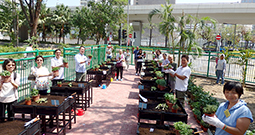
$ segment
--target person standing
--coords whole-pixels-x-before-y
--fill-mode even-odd
[[[107,59],[111,59],[112,57],[112,52],[113,50],[111,45],[108,45],[106,49],[106,53]]]
[[[139,49],[139,52],[137,54],[137,63],[136,74],[138,77],[141,71],[142,64],[143,60],[144,57],[142,53],[142,49]]]
[[[13,120],[14,116],[14,114],[12,111],[12,105],[17,102],[18,98],[18,88],[20,84],[20,76],[19,74],[14,72],[16,69],[16,62],[12,59],[6,59],[3,64],[2,66],[3,70],[6,70],[10,72],[11,74],[11,76],[10,77],[6,77],[0,76],[0,117],[1,117],[0,119],[2,122],[5,121],[5,111],[7,108],[8,118],[7,120],[9,121]]]
[[[169,77],[168,82],[171,89],[171,92],[172,90],[175,94],[175,77],[172,77],[169,73],[168,79]],[[168,66],[171,65],[172,66],[172,70],[175,71],[176,71],[177,65],[178,64],[174,63],[173,59],[169,54],[168,59],[169,61]]]
[[[34,55],[34,53],[24,53],[24,57],[27,58],[35,56]],[[33,44],[29,44],[28,48],[27,46],[26,49],[25,51],[33,51]]]
[[[169,60],[167,58],[167,54],[165,53],[163,54],[162,67],[169,65],[167,64],[169,64]],[[163,67],[162,70],[163,72]]]
[[[188,83],[188,81],[191,73],[191,69],[188,67],[188,63],[189,59],[188,55],[182,55],[181,60],[181,65],[175,72],[171,73],[172,77],[175,77],[176,80],[175,83],[176,99],[177,97],[183,106],[184,104],[184,97],[185,99]]]
[[[35,57],[35,61],[37,65],[36,67],[32,67],[31,69],[31,73],[36,77],[35,82],[33,82],[32,88],[37,88],[35,89],[39,90],[39,94],[42,95],[46,95],[49,88],[49,80],[50,80],[56,77],[55,74],[49,72],[49,70],[45,67],[43,66],[44,60],[43,56],[39,56],[41,55]]]
[[[240,82],[227,82],[224,86],[223,91],[224,95],[227,100],[227,102],[221,103],[213,117],[203,115],[202,118],[204,121],[216,127],[216,130],[215,135],[234,135],[232,134],[239,135],[245,135],[246,131],[249,127],[249,126],[253,121],[252,113],[251,112],[247,106],[246,102],[240,99],[240,98],[243,93],[243,88]]]
[[[84,55],[85,49],[84,45],[83,47],[82,45],[79,49],[79,53],[75,55],[75,65],[76,77],[76,81],[85,81],[86,79],[86,65],[90,65],[90,63],[91,59],[89,59]]]
[[[119,53],[116,58],[117,62],[116,61],[117,65],[116,63],[117,76],[116,81],[118,81],[119,80],[119,76],[120,74],[120,81],[122,81],[123,75],[123,64],[125,61],[125,57],[123,53],[122,54],[122,50],[119,50]]]
[[[129,65],[131,53],[130,53],[128,48],[127,47],[125,54],[125,58],[127,71],[129,69]]]
[[[59,74],[59,76],[58,76],[54,78],[53,78],[52,82],[52,86],[57,85],[57,82],[60,81],[62,82],[64,79],[64,70],[63,57],[61,57],[61,51],[60,49],[56,49],[54,53],[55,55],[55,57],[51,59],[51,65],[52,69],[56,67],[60,67]]]
[[[222,54],[221,53],[220,58],[217,63],[216,66],[216,73],[217,79],[216,84],[220,83],[219,82],[220,77],[221,79],[221,84],[224,84],[224,79],[226,67],[226,62],[225,58],[224,60],[225,56],[226,55]]]
[[[140,47],[136,46],[136,50],[133,51],[134,57],[135,69],[137,68],[137,53],[139,52],[139,48]]]

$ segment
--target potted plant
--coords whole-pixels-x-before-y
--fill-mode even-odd
[[[31,92],[31,94],[33,101],[37,102],[35,101],[39,100],[40,97],[39,90],[38,90],[34,88],[33,88]]]
[[[173,69],[173,67],[170,63],[168,66],[168,69]]]
[[[168,68],[168,66],[166,65],[162,68],[165,70],[169,69]]]
[[[197,117],[201,117],[201,113],[200,110],[196,109],[198,108],[193,108],[192,111],[194,114],[194,116],[197,120]]]
[[[56,75],[54,76],[59,76],[59,73],[60,67],[56,67],[52,68],[52,72]]]
[[[106,63],[107,62],[102,62],[102,66],[104,67]]]
[[[174,104],[172,107],[172,111],[173,113],[177,113],[177,111],[179,107],[177,104]]]
[[[207,131],[210,126],[210,125],[205,122],[202,120],[201,119],[200,126],[201,124],[201,128],[204,132],[208,132]]]
[[[100,67],[101,66],[97,65],[95,67],[95,71],[98,71]]]
[[[157,86],[160,90],[164,90],[165,89],[167,84],[165,79],[158,79],[156,80]]]
[[[32,102],[30,97],[26,97],[25,100],[25,105],[31,105],[31,101]]]
[[[166,103],[160,103],[162,104],[158,104],[155,108],[156,109],[161,109],[163,111],[168,109],[168,107]]]
[[[4,81],[2,82],[6,83],[8,81],[7,77],[8,79],[11,75],[11,73],[9,71],[5,70],[4,70],[0,73],[0,77],[1,75]]]
[[[207,106],[203,108],[203,113],[207,116],[213,117],[215,113],[217,110],[218,106],[216,105],[205,105]]]
[[[177,99],[173,96],[175,95],[169,93],[165,93],[164,95],[165,101],[166,99],[166,103],[170,109],[171,107],[172,109],[172,106],[176,103]]]
[[[163,79],[164,75],[161,71],[156,71],[155,73],[157,77],[157,79]]]
[[[193,130],[189,128],[191,127],[191,126],[187,124],[180,121],[179,122],[175,122],[174,125],[175,130],[176,128],[176,135],[180,134],[183,135],[192,135],[193,134]]]
[[[63,63],[64,67],[68,68],[68,62],[66,58],[63,58]]]
[[[108,58],[106,61],[108,62],[106,63],[110,63],[111,61],[112,60]]]
[[[60,81],[57,82],[58,87],[62,87],[62,82]]]
[[[67,85],[70,87],[72,87],[72,82],[71,82]]]
[[[92,59],[92,55],[90,53],[88,56],[89,59]]]
[[[160,67],[162,64],[162,60],[159,60],[158,62]]]
[[[157,88],[154,86],[152,86],[151,89],[151,91],[155,91]]]

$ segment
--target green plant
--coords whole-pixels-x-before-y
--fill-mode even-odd
[[[190,129],[191,126],[184,123],[180,121],[179,122],[175,122],[174,124],[174,128],[179,131],[180,134],[183,135],[192,135],[193,131],[194,130]]]
[[[63,58],[63,63],[68,63],[68,62],[66,58]]]
[[[67,85],[70,87],[72,87],[72,82],[71,82]]]
[[[156,83],[161,86],[166,86],[167,84],[165,79],[158,79],[157,78]]]
[[[169,67],[166,65],[162,68],[167,69]]]
[[[94,55],[90,54],[87,56],[92,58],[93,56]]]
[[[98,65],[96,65],[95,68],[97,68],[97,69],[101,67]]]
[[[60,67],[56,67],[52,68],[52,71],[56,71],[60,69]]]
[[[10,71],[4,70],[0,73],[0,76],[5,76],[3,77],[11,76],[11,73],[9,72]]]
[[[168,107],[166,103],[160,103],[162,104],[158,104],[155,108],[155,109],[159,109],[163,110],[163,111],[168,109]]]
[[[107,64],[105,63],[107,62],[102,62],[103,65]]]
[[[171,69],[174,67],[170,64],[169,63],[168,68],[172,68]]]
[[[58,81],[57,84],[59,84],[59,85],[63,83],[60,81]]]
[[[108,58],[106,61],[109,62],[112,60]]]
[[[210,125],[202,120],[201,119],[200,123],[203,127],[208,128],[210,127]]]
[[[169,93],[165,93],[164,96],[165,100],[168,100],[169,102],[174,104],[174,102],[175,104],[177,100],[174,95]]]
[[[177,104],[175,104],[172,106],[172,110],[173,109],[177,110],[179,107]]]
[[[201,113],[200,110],[196,109],[198,108],[193,108],[192,110],[194,114],[198,117],[201,117]]]
[[[246,133],[246,135],[254,135],[255,133],[255,128],[254,130],[250,131],[252,130],[247,130]]]
[[[38,90],[34,88],[33,88],[31,92],[31,96],[37,96],[39,94],[39,90]]]
[[[155,73],[157,77],[161,77],[161,78],[165,75],[160,71],[156,71]]]
[[[30,97],[26,97],[25,100],[28,101],[32,99]]]
[[[154,86],[152,86],[151,89],[151,91],[155,91],[157,88]]]
[[[34,102],[39,103],[44,103],[42,102],[46,103],[48,102],[47,99],[48,98],[41,98],[38,100]]]
[[[203,108],[203,113],[210,114],[214,114],[217,110],[218,106],[216,105],[205,105],[207,106]]]
[[[162,63],[162,60],[159,60],[158,63]]]

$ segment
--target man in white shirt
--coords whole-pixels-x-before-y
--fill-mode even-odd
[[[186,95],[186,94],[188,83],[189,78],[191,73],[191,69],[188,67],[188,63],[189,59],[188,55],[182,55],[181,60],[181,66],[178,68],[177,69],[174,73],[175,74],[171,74],[171,76],[176,78],[175,86],[176,96],[181,103],[183,106],[184,104],[184,98]]]
[[[61,51],[60,49],[56,49],[54,53],[55,55],[55,57],[51,59],[51,65],[52,69],[56,67],[60,67],[59,74],[59,76],[58,76],[54,78],[53,78],[52,82],[52,86],[57,85],[57,82],[60,81],[62,82],[64,79],[64,68],[63,61],[63,57],[61,57]]]
[[[107,59],[111,59],[112,57],[112,50],[113,50],[111,45],[108,45],[106,49],[106,53]]]
[[[27,49],[24,51],[33,51],[33,47],[32,49],[33,45],[34,44],[29,44],[29,46],[25,48]],[[29,57],[33,57],[34,55],[34,53],[24,53],[24,57],[26,58]]]
[[[86,65],[89,65],[91,60],[92,59],[89,59],[84,55],[85,49],[84,45],[83,47],[82,45],[79,49],[79,53],[75,55],[75,65],[76,77],[76,81],[85,81],[86,79]]]

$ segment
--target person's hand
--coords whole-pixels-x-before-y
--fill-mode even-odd
[[[202,117],[203,121],[207,122],[207,123],[216,127],[222,129],[224,128],[225,124],[218,119],[215,115],[212,117],[203,115]]]

